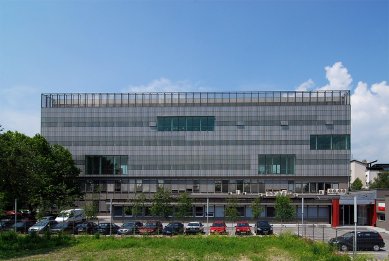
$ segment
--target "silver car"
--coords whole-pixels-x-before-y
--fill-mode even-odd
[[[58,223],[59,222],[57,222],[53,220],[43,220],[39,221],[34,225],[28,229],[28,232],[29,234],[34,233],[38,233],[36,234],[42,233],[49,230],[52,227]]]

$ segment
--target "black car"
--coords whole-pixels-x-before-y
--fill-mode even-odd
[[[16,232],[25,233],[27,233],[29,228],[35,224],[36,222],[32,220],[22,220],[24,221],[20,221],[15,224],[11,225],[8,229],[12,231],[14,231],[16,227],[16,231]]]
[[[0,223],[0,231],[8,230],[13,224],[14,226],[14,222],[10,221],[12,220],[4,219],[6,220],[1,220]]]
[[[262,235],[273,234],[273,226],[267,221],[257,221],[254,229],[257,235]]]
[[[117,234],[117,232],[120,227],[117,225],[113,223],[101,223],[98,225],[97,232],[104,235],[110,235],[111,232],[111,235]]]
[[[82,234],[84,233],[89,234],[93,234],[97,231],[98,225],[96,223],[92,222],[84,222],[76,225],[74,233],[77,234]]]
[[[183,223],[179,222],[172,222],[167,225],[166,225],[162,231],[163,236],[164,235],[168,235],[183,234],[184,232],[184,227]]]
[[[60,222],[50,228],[50,232],[55,234],[58,233],[62,233],[73,234],[75,231],[75,226],[76,224],[72,222]]]
[[[118,235],[128,235],[139,234],[139,228],[143,227],[143,223],[138,221],[131,221],[133,222],[128,222],[123,224],[118,230]]]
[[[379,251],[385,244],[382,237],[378,232],[372,231],[357,231],[357,250],[370,250]],[[343,235],[329,240],[329,244],[335,246],[339,249],[343,251],[353,250],[354,232],[348,232]]]

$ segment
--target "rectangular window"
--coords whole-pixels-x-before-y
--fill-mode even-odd
[[[157,130],[160,131],[214,131],[215,120],[215,116],[158,116],[157,119]]]
[[[128,175],[128,156],[94,156],[86,155],[85,158],[86,166],[85,170],[87,175]]]
[[[310,138],[310,149],[313,150],[350,150],[350,135],[347,134],[343,135],[337,135],[333,134],[335,135],[311,135]]]
[[[263,155],[258,155],[258,174],[295,174],[295,155],[281,154],[283,155],[273,154],[267,154]]]

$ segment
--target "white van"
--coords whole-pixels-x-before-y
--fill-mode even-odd
[[[60,222],[80,222],[85,221],[85,213],[84,209],[68,209],[70,210],[65,210],[61,211],[57,217],[56,217],[55,221]]]

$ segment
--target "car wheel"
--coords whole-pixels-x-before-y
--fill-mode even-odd
[[[380,246],[378,245],[374,245],[373,248],[374,251],[379,251],[380,250]]]
[[[341,251],[348,251],[348,247],[345,245],[341,245],[341,249],[340,247]]]

